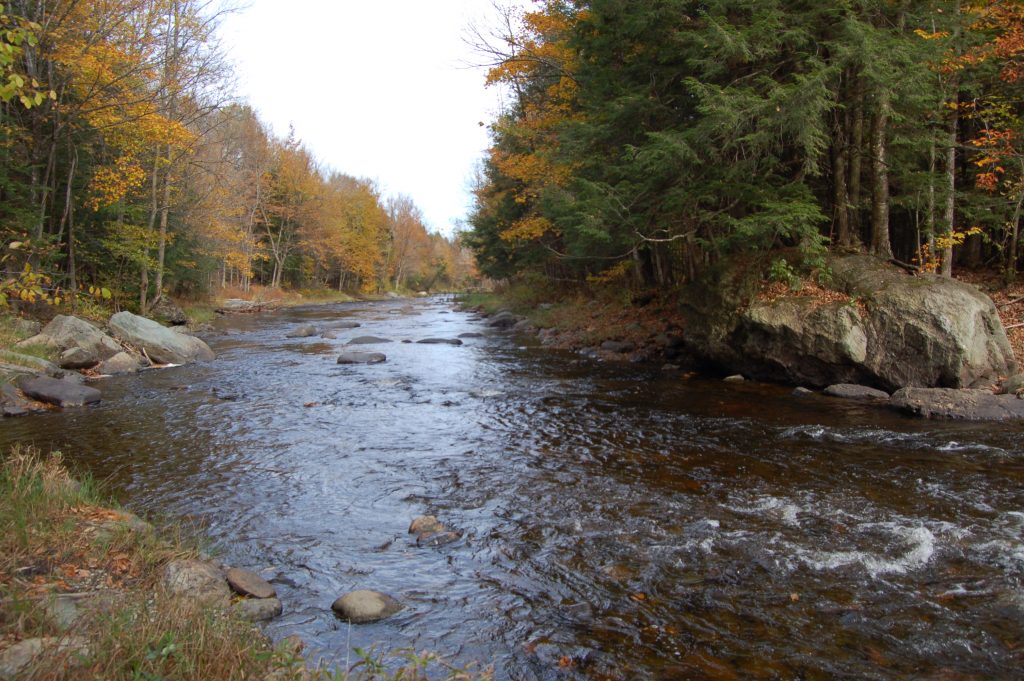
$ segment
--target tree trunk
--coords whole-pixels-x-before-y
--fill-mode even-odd
[[[864,81],[859,75],[853,78],[852,109],[851,118],[849,148],[848,196],[849,208],[849,223],[852,234],[856,235],[858,240],[861,238],[861,221],[860,216],[861,196],[862,158],[864,138]]]
[[[871,252],[889,260],[893,255],[890,241],[889,224],[889,205],[890,201],[887,150],[887,134],[889,111],[889,94],[883,90],[878,95],[878,110],[875,114],[872,127],[872,162],[873,178]]]
[[[169,144],[167,150],[167,168],[163,175],[163,192],[162,205],[160,206],[159,233],[157,251],[157,263],[154,286],[154,303],[162,297],[168,222],[171,194],[170,163],[170,158],[172,151]]]
[[[846,175],[848,159],[846,135],[841,117],[836,111],[833,139],[833,182],[834,242],[844,248],[851,246],[851,240],[848,204],[849,203],[847,179]]]
[[[941,275],[947,277],[952,277],[952,268],[953,254],[952,237],[955,230],[956,170],[956,150],[958,126],[958,109],[954,107],[949,126],[949,142],[946,157],[946,188],[947,192],[944,215],[943,226],[947,240],[942,255]],[[959,100],[954,99],[954,104]]]

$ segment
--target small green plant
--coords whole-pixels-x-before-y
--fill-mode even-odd
[[[782,283],[788,286],[791,290],[796,291],[800,289],[802,285],[802,281],[796,272],[795,268],[784,258],[778,258],[772,262],[769,272],[769,279],[772,281]]]

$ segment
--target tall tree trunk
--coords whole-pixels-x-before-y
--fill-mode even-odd
[[[849,201],[847,179],[846,175],[848,159],[847,141],[842,118],[837,111],[835,115],[835,121],[833,137],[833,203],[835,227],[835,243],[844,248],[851,246],[851,240],[848,205]]]
[[[952,269],[953,253],[952,238],[955,227],[956,177],[956,151],[958,128],[958,110],[954,106],[949,126],[949,139],[946,157],[946,191],[947,191],[943,221],[943,228],[947,239],[942,254],[941,274],[946,277],[952,277]],[[954,99],[954,104],[958,103],[958,99]]]
[[[167,145],[167,167],[163,175],[163,194],[159,220],[159,231],[157,251],[157,264],[154,283],[154,302],[159,301],[163,293],[163,284],[166,248],[169,213],[171,196],[170,159],[172,151],[170,145]]]
[[[858,242],[861,237],[862,226],[860,216],[861,201],[862,157],[864,138],[864,121],[865,117],[864,108],[864,79],[858,75],[853,77],[851,122],[850,126],[848,188],[849,216],[849,223],[852,234],[856,235]]]
[[[934,139],[929,144],[929,162],[928,189],[926,213],[926,231],[925,240],[927,244],[927,251],[930,258],[935,257],[935,240],[936,218],[936,181],[935,174],[937,170],[937,152]],[[919,236],[917,245],[919,256],[921,253],[921,241]],[[922,260],[921,265],[926,265]]]
[[[878,109],[874,116],[872,128],[872,161],[873,179],[871,252],[885,258],[892,258],[889,227],[889,205],[890,201],[887,150],[887,133],[890,103],[888,92],[882,90],[878,97]]]

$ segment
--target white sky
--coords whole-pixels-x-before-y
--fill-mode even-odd
[[[498,91],[484,86],[485,71],[465,66],[479,61],[464,41],[468,24],[491,25],[494,15],[491,0],[247,0],[247,8],[224,19],[222,36],[239,78],[239,93],[280,136],[293,124],[297,135],[322,164],[350,175],[377,180],[385,194],[409,194],[423,212],[429,228],[451,234],[453,221],[464,219],[470,199],[468,187],[473,168],[488,143],[487,129],[478,123],[490,123],[498,106]]]

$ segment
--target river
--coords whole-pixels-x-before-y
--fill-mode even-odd
[[[103,380],[101,405],[3,421],[1,445],[19,441],[64,451],[71,465],[91,471],[128,507],[141,513],[198,519],[226,562],[257,571],[274,581],[286,612],[266,628],[274,639],[298,633],[312,658],[343,666],[353,646],[430,649],[461,663],[485,661],[504,679],[760,679],[1019,678],[1024,660],[1024,426],[925,422],[857,403],[791,396],[789,388],[667,376],[647,366],[602,364],[538,347],[529,339],[488,333],[484,322],[435,298],[302,308],[221,319],[207,340],[219,356],[214,362]],[[408,607],[381,623],[349,627],[329,611],[335,597],[359,587],[388,591]],[[446,548],[419,548],[406,530],[412,517],[430,513],[465,536]],[[397,341],[367,348],[388,354],[386,365],[342,366],[334,362],[347,339],[368,333]],[[330,340],[284,338],[299,323],[328,327],[345,320],[363,324]],[[460,347],[399,342],[483,332]]]

